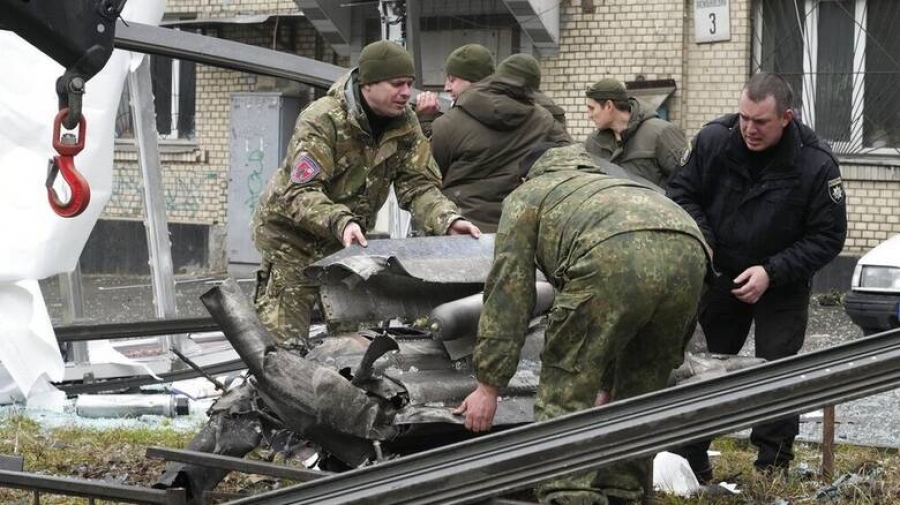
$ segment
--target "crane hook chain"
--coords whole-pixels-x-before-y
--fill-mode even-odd
[[[53,148],[59,153],[48,161],[48,173],[45,185],[47,189],[49,203],[54,212],[61,217],[70,218],[80,215],[87,207],[90,201],[90,187],[86,179],[78,171],[75,166],[74,157],[83,150],[86,136],[86,121],[83,115],[79,117],[77,123],[78,129],[76,134],[67,132],[61,135],[61,128],[63,123],[69,115],[69,108],[63,108],[56,116],[54,120],[53,137]],[[70,190],[70,199],[65,203],[59,196],[53,186],[59,173],[62,173],[63,180]]]

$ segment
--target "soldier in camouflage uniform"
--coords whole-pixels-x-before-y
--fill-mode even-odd
[[[401,207],[410,211],[418,226],[428,234],[463,234],[480,235],[478,228],[462,218],[457,206],[444,197],[440,190],[440,176],[414,113],[408,105],[414,73],[412,57],[403,49],[387,40],[367,45],[360,54],[359,65],[336,82],[326,96],[312,103],[298,118],[284,163],[273,176],[262,194],[253,219],[253,238],[263,260],[258,276],[256,305],[261,321],[283,343],[293,337],[305,342],[309,327],[309,314],[318,292],[316,283],[302,274],[303,269],[320,258],[356,243],[366,247],[365,231],[375,224],[376,214],[387,198],[390,186],[394,185]]]
[[[663,388],[671,371],[683,360],[683,336],[696,309],[710,254],[699,229],[689,215],[662,195],[642,184],[601,174],[581,144],[549,149],[535,161],[524,183],[506,198],[495,245],[494,262],[486,284],[474,358],[478,386],[454,412],[466,415],[465,426],[475,432],[491,429],[499,392],[508,382],[516,370],[535,298],[535,264],[557,290],[550,312],[543,350],[541,377],[534,409],[537,422],[593,407],[605,370],[614,366],[612,400],[624,399]],[[543,504],[587,504],[628,503],[642,498],[650,461],[642,459],[541,483],[537,494]],[[539,149],[522,163],[525,170],[539,153]]]

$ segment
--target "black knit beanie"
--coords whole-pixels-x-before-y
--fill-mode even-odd
[[[492,55],[486,47],[478,44],[468,44],[460,47],[453,51],[448,57],[445,64],[445,74],[458,77],[474,83],[483,79],[494,72],[494,63]]]
[[[403,48],[394,42],[383,40],[366,45],[360,53],[358,63],[360,84],[368,84],[401,77],[415,77],[415,70],[411,55]]]

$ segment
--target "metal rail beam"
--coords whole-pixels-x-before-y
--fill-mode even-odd
[[[185,489],[178,489],[160,490],[131,486],[105,483],[73,478],[39,475],[31,473],[0,470],[0,486],[43,492],[68,496],[75,496],[96,499],[115,500],[120,502],[140,504],[181,505],[186,503]]]
[[[232,502],[236,505],[264,503],[268,505],[285,504],[466,504],[529,487],[539,481],[651,454],[679,444],[729,432],[759,423],[896,388],[900,383],[900,330],[894,330],[836,347],[772,362],[755,368],[738,371],[724,377],[681,386],[438,449]]]
[[[195,378],[201,376],[199,372],[189,369],[185,370],[158,374],[162,381],[157,380],[150,376],[143,376],[118,379],[112,379],[100,382],[76,384],[56,385],[58,389],[70,396],[85,393],[94,393],[125,389],[145,385],[172,382]],[[242,360],[238,359],[203,367],[203,371],[212,376],[248,368]]]
[[[181,31],[132,22],[126,24],[120,20],[116,26],[114,44],[115,48],[193,61],[218,67],[258,74],[285,78],[326,89],[349,69],[312,59],[232,41]]]
[[[218,331],[219,327],[211,317],[197,317],[195,318],[186,318],[164,319],[134,322],[87,325],[77,325],[54,327],[54,332],[59,342],[72,342],[111,339],[143,337],[181,333],[190,333]]]
[[[325,477],[332,473],[315,470],[297,468],[281,465],[215,454],[186,450],[182,450],[159,447],[151,447],[146,450],[146,458],[174,461],[200,466],[217,468],[251,474],[263,475],[302,482],[306,482]]]

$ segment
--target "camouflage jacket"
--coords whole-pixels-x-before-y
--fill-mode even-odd
[[[565,289],[570,265],[597,245],[619,234],[642,231],[667,231],[688,234],[703,245],[709,257],[710,252],[699,229],[691,217],[676,204],[652,189],[637,182],[603,175],[585,152],[581,144],[549,150],[533,166],[525,182],[506,198],[498,231],[495,240],[494,261],[485,286],[483,311],[479,321],[478,338],[474,355],[477,380],[482,383],[501,387],[505,386],[516,370],[535,298],[535,265],[558,291]]]
[[[622,142],[617,140],[613,131],[609,129],[593,131],[585,140],[586,149],[590,153],[616,163],[626,170],[665,188],[670,177],[681,165],[681,157],[688,148],[689,144],[685,135],[678,126],[662,119],[647,105],[638,100],[630,98],[632,114],[627,127],[622,133]]]
[[[440,191],[440,176],[414,113],[410,108],[392,123],[378,140],[372,137],[358,89],[356,69],[336,81],[326,96],[317,100],[302,112],[296,123],[284,162],[272,177],[262,194],[253,218],[252,229],[254,243],[265,261],[303,267],[341,248],[340,238],[344,228],[350,221],[356,221],[365,230],[375,224],[376,214],[388,196],[390,185],[394,184],[401,207],[409,211],[422,229],[429,234],[444,234],[453,221],[461,217],[455,204],[446,199]]]

